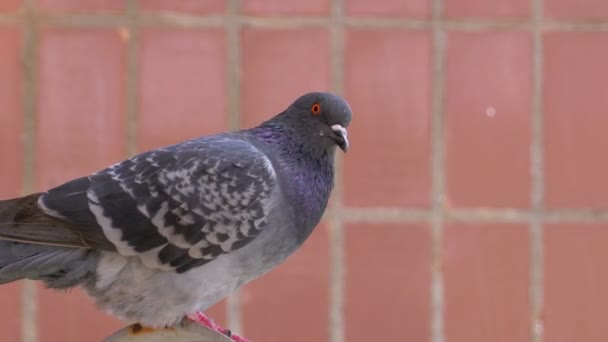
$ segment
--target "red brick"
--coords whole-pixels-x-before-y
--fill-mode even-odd
[[[445,328],[446,340],[454,342],[470,342],[493,341],[498,342],[529,341],[530,306],[529,301],[529,270],[530,250],[526,226],[522,225],[496,224],[492,225],[470,224],[451,224],[445,230],[442,255],[443,261],[445,297]]]
[[[93,300],[80,290],[75,290],[68,292],[62,292],[45,289],[39,286],[39,304],[37,312],[37,319],[39,326],[39,330],[38,334],[40,342],[69,341],[100,341],[122,327],[127,325],[127,323],[119,321],[97,308]]]
[[[430,7],[431,1],[425,0],[382,0],[378,1],[360,0],[346,0],[344,5],[346,14],[348,15],[361,16],[400,16],[423,17],[428,17],[430,14]]]
[[[0,165],[2,165],[2,177],[0,177],[0,198],[17,196],[21,189],[23,166],[23,149],[22,138],[23,122],[21,81],[22,71],[20,60],[20,34],[15,30],[2,28],[0,32],[0,76],[0,102],[2,106],[0,113]]]
[[[103,168],[123,158],[125,153],[125,75],[126,47],[117,32],[96,30],[54,30],[42,32],[39,61],[39,95],[37,125],[37,184],[39,189],[44,189]]]
[[[608,15],[608,3],[603,0],[544,0],[544,16],[548,18],[581,20],[588,19],[605,19]]]
[[[21,325],[20,321],[21,315],[21,283],[12,283],[0,286],[0,301],[2,304],[2,310],[0,310],[0,341],[20,341],[21,335]]]
[[[22,157],[23,149],[21,137],[22,127],[21,81],[20,48],[20,34],[14,29],[0,29],[0,76],[0,102],[2,106],[0,113],[0,165],[2,165],[2,177],[0,177],[0,198],[9,198],[19,195],[21,188],[21,180],[23,162]],[[20,337],[21,297],[21,283],[11,283],[0,288],[0,303],[2,303],[2,310],[0,310],[0,341],[19,341]]]
[[[345,263],[346,267],[345,292],[345,341],[353,342],[374,341],[430,341],[430,307],[431,251],[430,231],[426,226],[409,224],[405,225],[389,224],[351,224],[346,227],[345,234],[346,250]]]
[[[544,279],[544,341],[549,342],[591,341],[596,342],[605,341],[608,334],[608,327],[605,323],[608,305],[608,297],[605,290],[608,286],[608,270],[605,262],[608,257],[608,251],[605,247],[608,243],[608,224],[550,224],[544,231],[545,266]]]
[[[608,126],[608,117],[605,110],[608,106],[608,97],[605,90],[608,71],[605,64],[608,57],[608,33],[547,33],[544,38],[544,106],[545,190],[545,198],[547,207],[608,207],[608,184],[605,180],[608,173],[608,160],[602,157],[608,147],[608,136],[605,131]]]
[[[531,106],[532,59],[530,38],[526,33],[500,32],[482,33],[449,33],[447,48],[445,105],[446,115],[446,136],[445,140],[446,156],[447,200],[449,204],[457,207],[478,206],[501,207],[525,207],[529,206],[530,182]]]
[[[243,288],[241,295],[245,336],[255,341],[276,342],[283,342],[288,334],[290,342],[328,341],[329,275],[329,251],[328,230],[322,224],[313,233],[303,246],[277,268],[268,274]]]
[[[351,148],[344,158],[345,201],[349,206],[428,206],[430,196],[429,145],[431,101],[431,72],[430,37],[428,33],[393,31],[351,31],[347,33],[345,71],[345,95],[353,110],[353,120],[349,130]]]
[[[18,10],[21,6],[22,1],[20,0],[3,0],[1,1],[0,2],[0,12],[9,11],[14,11]]]
[[[39,7],[45,10],[54,11],[63,11],[86,12],[117,12],[124,11],[126,1],[122,0],[89,0],[85,1],[77,0],[38,0],[37,2]]]
[[[182,12],[196,14],[203,14],[223,12],[225,10],[227,1],[223,0],[207,0],[203,1],[197,0],[182,0],[178,1],[170,0],[145,0],[139,2],[140,8],[145,11],[164,12]]]
[[[447,17],[456,18],[456,17],[463,18],[524,18],[530,16],[531,6],[529,0],[515,0],[491,2],[482,0],[450,0],[445,2],[445,13]]]
[[[311,91],[324,91],[329,89],[330,69],[329,37],[327,31],[314,29],[306,30],[255,30],[247,29],[242,33],[243,49],[242,53],[243,67],[241,87],[242,99],[242,126],[247,127],[254,126],[271,117],[281,112],[299,96]]]
[[[225,70],[226,52],[224,34],[220,31],[178,30],[162,30],[150,29],[142,32],[140,56],[141,65],[139,82],[140,88],[138,122],[138,149],[143,150],[179,142],[188,139],[225,130],[227,126],[226,74]]]
[[[249,0],[241,2],[242,11],[249,14],[266,15],[298,14],[309,15],[323,15],[329,13],[329,0],[312,0],[308,1],[288,0]]]

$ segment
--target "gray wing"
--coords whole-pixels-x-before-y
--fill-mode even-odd
[[[84,241],[90,241],[86,236],[101,229],[108,240],[120,254],[127,256],[139,256],[146,265],[153,268],[183,272],[206,263],[222,255],[242,247],[259,235],[266,224],[266,217],[272,204],[271,195],[276,183],[275,173],[269,159],[250,143],[230,136],[214,136],[144,153],[112,166],[107,169],[85,178],[78,179],[51,190],[41,196],[39,204],[43,211],[50,215],[80,227],[90,227],[79,231]]]

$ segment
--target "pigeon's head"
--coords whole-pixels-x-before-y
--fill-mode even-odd
[[[281,116],[293,124],[296,132],[300,135],[307,144],[312,144],[312,147],[327,149],[333,149],[336,145],[345,152],[348,150],[349,144],[347,137],[347,128],[351,120],[352,115],[351,110],[347,102],[342,98],[334,94],[325,92],[312,92],[304,95],[300,97],[291,105],[287,109]]]

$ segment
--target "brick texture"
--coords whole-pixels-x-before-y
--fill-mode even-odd
[[[198,31],[160,30],[152,29],[143,31],[141,39],[139,80],[140,84],[138,126],[138,150],[145,150],[175,143],[202,135],[216,133],[227,129],[225,72],[225,42],[223,33],[218,31]]]
[[[345,10],[347,14],[357,16],[385,16],[389,17],[394,16],[422,17],[426,17],[430,15],[430,1],[422,0],[382,0],[378,1],[354,0],[345,0]]]
[[[19,58],[21,50],[20,35],[15,29],[0,29],[0,74],[4,75],[0,79],[0,101],[3,105],[0,114],[0,165],[2,165],[2,177],[0,177],[0,198],[18,195],[21,189],[23,166],[23,148],[22,139],[23,123],[22,98],[22,74],[19,65]]]
[[[604,108],[608,105],[608,98],[604,89],[608,75],[608,70],[604,62],[608,56],[608,33],[549,33],[545,36],[544,93],[545,147],[546,182],[545,191],[547,206],[554,208],[582,208],[586,207],[599,208],[608,208],[608,184],[603,180],[608,171],[608,163],[604,158],[600,158],[608,144],[608,137],[603,129],[608,123]]]
[[[447,0],[445,3],[445,12],[447,17],[454,18],[525,18],[529,17],[531,6],[529,0],[514,0],[495,2],[490,2],[482,0]]]
[[[223,0],[207,0],[203,1],[195,0],[182,0],[178,1],[166,0],[144,0],[139,3],[141,9],[145,11],[156,12],[172,12],[194,14],[214,14],[223,12],[225,10],[227,1]]]
[[[21,133],[23,128],[21,98],[22,75],[19,68],[20,36],[15,30],[7,29],[0,29],[0,76],[0,101],[3,105],[0,114],[0,163],[2,170],[0,181],[0,199],[18,196],[21,190],[23,165],[23,149]],[[21,310],[20,305],[21,283],[14,283],[1,287],[0,292],[0,300],[3,308],[0,312],[0,341],[18,341],[20,337],[20,318]]]
[[[583,341],[603,341],[608,335],[608,328],[602,319],[605,315],[608,299],[603,293],[608,283],[608,272],[603,261],[608,257],[605,246],[608,241],[608,226],[604,224],[551,224],[546,227],[545,234],[545,276],[544,280],[545,298],[545,341],[550,342]]]
[[[446,339],[454,342],[493,341],[501,342],[514,341],[529,341],[529,273],[530,247],[526,225],[486,224],[452,224],[446,228],[442,253],[445,282],[445,305]]]
[[[514,207],[525,208],[529,206],[530,181],[531,105],[531,41],[526,33],[463,33],[453,32],[448,35],[446,77],[446,134],[445,138],[447,198],[448,205],[456,207]],[[479,55],[485,56],[481,61]]]
[[[300,95],[308,91],[328,90],[330,77],[329,67],[330,63],[329,38],[328,33],[321,30],[296,30],[292,31],[258,30],[247,29],[242,33],[243,46],[242,53],[243,57],[241,90],[242,100],[242,119],[241,123],[243,127],[252,127],[279,113],[289,105]]]
[[[424,342],[429,340],[431,249],[429,228],[421,225],[371,224],[352,224],[346,226],[345,239],[346,299],[345,310],[346,341],[382,341],[396,338]]]
[[[581,20],[593,20],[604,19],[608,17],[608,3],[601,0],[585,0],[581,1],[569,0],[544,0],[544,14],[549,18],[553,18]]]
[[[40,7],[45,10],[52,11],[86,13],[119,12],[125,10],[125,1],[121,0],[89,0],[85,1],[73,0],[38,0],[37,2]]]
[[[21,0],[2,0],[4,1],[0,1],[0,12],[4,12],[5,11],[7,12],[14,11],[19,9],[21,5]]]
[[[425,33],[356,31],[349,31],[346,39],[345,94],[354,112],[354,119],[349,131],[352,149],[344,159],[346,172],[344,178],[346,204],[356,206],[424,206],[428,204],[430,195],[429,163],[430,108],[431,72],[430,65],[430,36]]]
[[[90,31],[54,30],[44,32],[41,38],[39,76],[39,95],[37,125],[37,184],[40,189],[51,187],[73,178],[87,175],[123,158],[126,150],[125,111],[125,45],[117,32],[92,30]],[[67,53],[71,58],[64,58]]]
[[[21,293],[22,283],[12,283],[7,285],[3,285],[0,291],[0,300],[3,304],[2,310],[0,310],[0,340],[5,341],[18,341],[21,337]]]
[[[329,14],[330,0],[312,0],[308,1],[288,0],[249,0],[242,3],[242,8],[243,12],[251,14],[273,16],[278,16],[290,14],[313,15],[318,15]]]

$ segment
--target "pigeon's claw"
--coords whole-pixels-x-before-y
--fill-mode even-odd
[[[252,342],[252,341],[238,335],[234,335],[234,334],[229,337],[235,342]]]
[[[236,342],[252,342],[252,341],[238,335],[234,334],[228,329],[223,328],[217,324],[203,313],[198,311],[194,313],[187,316],[188,319],[198,324],[225,335],[231,339]]]

